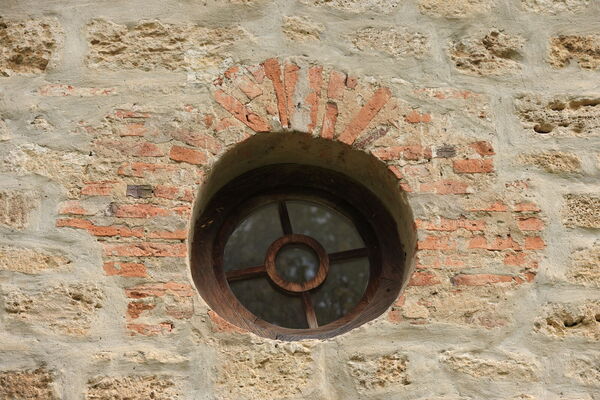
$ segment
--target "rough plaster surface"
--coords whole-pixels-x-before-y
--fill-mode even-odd
[[[598,86],[600,3],[590,0],[357,0],[103,1],[4,1],[0,23],[0,380],[0,399],[221,399],[600,400],[600,298],[598,238],[600,231],[600,90]],[[260,163],[290,161],[332,166],[362,181],[381,197],[398,221],[410,258],[405,290],[383,315],[348,333],[328,340],[287,343],[263,339],[223,320],[198,295],[191,278],[188,257],[189,228],[207,196],[235,174]]]

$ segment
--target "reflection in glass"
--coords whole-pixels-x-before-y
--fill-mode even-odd
[[[354,249],[364,247],[364,243],[350,219],[329,207],[311,202],[303,201],[287,201],[287,206],[294,233],[307,235],[318,241],[325,249],[329,253]]]
[[[277,239],[282,236],[283,232],[279,221],[278,208],[276,203],[271,203],[257,209],[245,219],[240,224],[229,237],[224,250],[224,270],[227,271],[262,265],[269,246]]]
[[[309,281],[315,277],[319,268],[319,261],[318,257],[312,249],[305,245],[297,244],[292,245],[287,245],[280,249],[276,257],[275,264],[278,274],[284,279],[291,282],[302,283]]]
[[[283,293],[272,286],[266,278],[260,278],[241,281],[230,282],[231,289],[242,305],[252,313],[262,319],[273,324],[283,327],[298,329],[307,329],[308,326],[300,296],[291,296]]]
[[[330,265],[328,276],[323,284],[312,292],[312,298],[319,326],[325,325],[338,319],[349,313],[359,302],[363,296],[367,287],[369,276],[369,261],[367,257],[343,262]]]

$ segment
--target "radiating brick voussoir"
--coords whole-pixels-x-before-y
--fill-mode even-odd
[[[217,102],[237,119],[256,132],[267,132],[271,130],[271,128],[267,122],[260,116],[250,111],[247,107],[234,97],[227,94],[221,90],[216,90],[214,95]]]
[[[383,87],[377,90],[370,99],[352,119],[348,124],[340,136],[338,141],[351,145],[361,133],[369,124],[373,118],[374,118],[390,99],[392,94],[389,88]]]

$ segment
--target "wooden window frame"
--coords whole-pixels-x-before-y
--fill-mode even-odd
[[[223,186],[209,201],[195,223],[193,239],[191,245],[191,259],[192,275],[196,286],[203,298],[216,313],[232,324],[264,337],[283,340],[322,339],[339,335],[363,324],[381,315],[396,299],[403,283],[405,256],[394,219],[375,195],[359,183],[341,173],[319,167],[295,164],[275,164],[252,170],[235,178]],[[230,289],[228,281],[237,279],[234,273],[226,274],[223,268],[223,254],[228,238],[241,221],[261,206],[275,202],[279,204],[280,221],[285,238],[293,234],[284,201],[289,199],[316,202],[332,208],[351,219],[362,238],[366,248],[334,254],[319,254],[321,263],[327,258],[326,264],[352,258],[366,253],[370,263],[369,281],[364,295],[354,309],[344,316],[326,325],[317,326],[313,308],[302,296],[309,329],[294,329],[277,326],[259,318],[245,308]],[[263,265],[243,270],[247,274],[268,274],[267,267]],[[307,288],[289,286],[290,292],[301,292]],[[267,254],[266,259],[275,255],[274,251]]]

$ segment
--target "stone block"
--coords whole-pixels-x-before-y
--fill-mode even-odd
[[[58,400],[59,398],[56,394],[53,385],[54,379],[51,373],[47,369],[39,368],[34,370],[16,370],[0,371],[0,398],[8,400]]]
[[[516,72],[521,69],[520,58],[521,60],[521,53],[524,43],[524,39],[519,36],[506,34],[500,31],[492,30],[482,37],[468,37],[452,43],[449,50],[449,55],[455,66],[461,72],[471,75],[483,76],[492,75],[499,75]]]
[[[26,274],[35,274],[60,269],[69,264],[70,260],[66,257],[61,252],[12,246],[0,246],[0,270],[18,272]]]
[[[583,69],[595,70],[600,68],[600,35],[595,34],[591,35],[561,35],[550,39],[549,63],[556,68],[564,68],[573,61],[577,63]]]
[[[31,213],[39,206],[39,200],[34,193],[26,191],[16,190],[18,191],[0,191],[0,224],[18,230],[22,230],[29,226],[29,223],[31,219]]]
[[[449,368],[454,371],[480,379],[481,378],[494,381],[501,380],[509,380],[533,382],[539,380],[539,375],[538,368],[533,362],[518,354],[506,355],[499,357],[483,357],[469,353],[463,354],[457,354],[452,353],[442,356],[442,362]]]
[[[489,12],[494,4],[492,0],[419,0],[419,8],[422,13],[436,17],[457,18],[465,18],[477,15],[490,13]]]
[[[541,316],[535,321],[534,328],[535,331],[552,337],[559,338],[574,336],[583,337],[590,340],[596,341],[600,340],[600,300],[577,303],[560,304],[554,303],[545,305]]]
[[[359,392],[363,392],[384,389],[388,387],[409,385],[411,383],[407,375],[408,360],[408,356],[398,353],[393,353],[380,356],[371,357],[361,354],[357,354],[353,355],[348,363],[351,375],[354,379],[357,388]]]
[[[581,168],[581,161],[576,154],[557,151],[548,151],[550,152],[531,153],[520,156],[520,160],[522,163],[536,166],[550,173],[556,174],[580,172]]]
[[[564,224],[569,227],[600,228],[600,197],[589,194],[569,194],[564,197],[565,200],[562,212]]]
[[[429,52],[429,36],[418,32],[414,32],[406,30],[399,30],[392,28],[385,29],[370,27],[359,30],[350,37],[353,43],[360,51],[371,50],[376,50],[390,55],[396,58],[400,58],[408,56],[412,56],[420,58]]]
[[[571,282],[585,286],[600,287],[600,242],[591,247],[583,249],[580,249],[572,253],[571,258],[571,264],[567,274],[567,279]]]
[[[45,72],[49,65],[55,60],[56,52],[62,45],[63,37],[62,29],[55,18],[49,18],[14,20],[0,18],[0,76],[11,76],[17,74],[37,74]]]
[[[326,28],[321,24],[317,23],[306,17],[300,16],[285,16],[283,19],[282,30],[284,34],[289,40],[296,41],[305,41],[318,40],[320,39],[320,35]]]
[[[179,398],[180,393],[174,380],[170,377],[151,375],[131,375],[129,376],[100,376],[89,379],[87,385],[86,400],[126,400],[137,399],[170,400]]]

